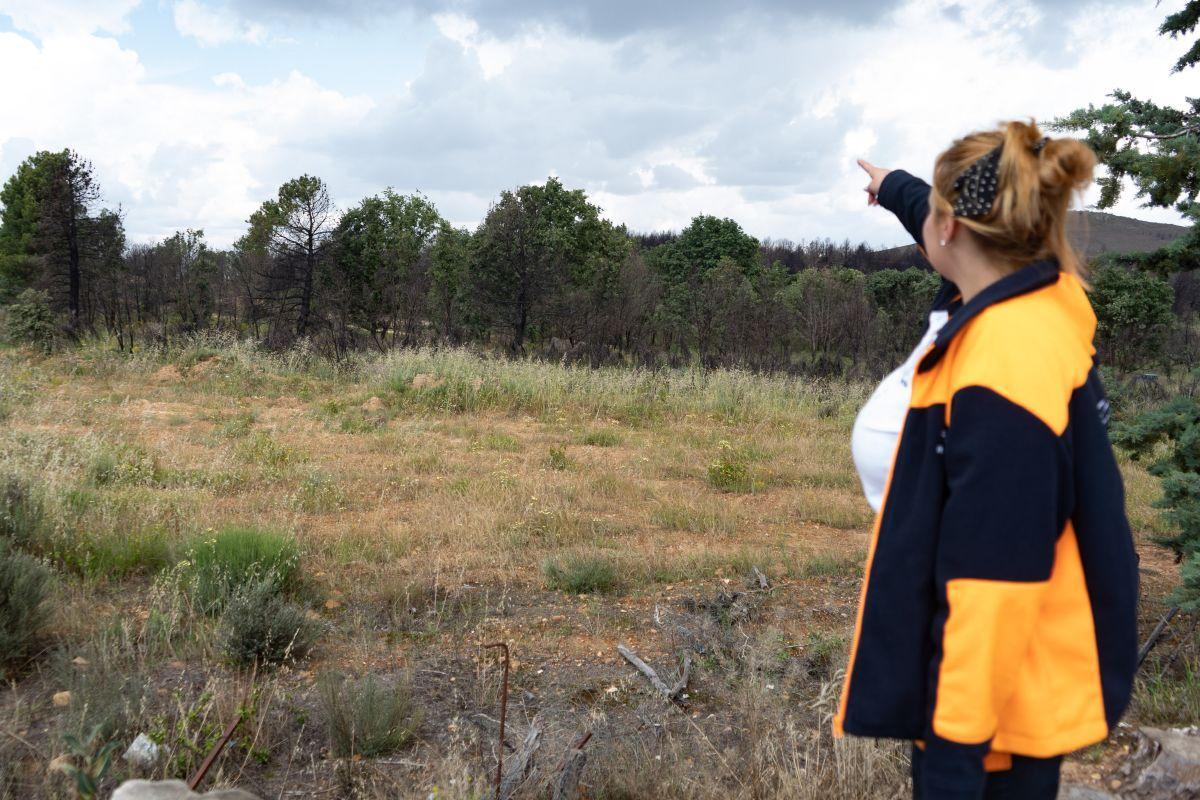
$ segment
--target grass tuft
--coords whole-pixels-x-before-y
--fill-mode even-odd
[[[328,674],[319,679],[318,686],[327,721],[331,753],[338,757],[373,757],[397,751],[412,741],[420,716],[413,703],[411,691],[404,678],[388,683],[371,675],[355,680],[336,674]]]
[[[187,557],[192,598],[197,608],[207,614],[219,613],[233,596],[249,586],[267,583],[279,591],[287,590],[294,584],[299,563],[299,553],[295,541],[285,534],[252,528],[229,527],[193,545]]]
[[[548,588],[573,594],[605,593],[614,591],[620,586],[616,568],[610,559],[588,554],[572,554],[559,558],[550,558],[543,564],[543,571]]]

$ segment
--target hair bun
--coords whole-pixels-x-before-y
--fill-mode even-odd
[[[1092,150],[1077,140],[1069,138],[1058,138],[1049,140],[1041,155],[1039,166],[1039,181],[1042,191],[1051,194],[1068,194],[1085,189],[1091,183],[1096,163],[1096,158]]]

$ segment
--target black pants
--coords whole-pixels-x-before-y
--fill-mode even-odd
[[[914,800],[1055,800],[1058,793],[1062,756],[1043,759],[1013,755],[1011,769],[987,773],[981,785],[976,781],[964,781],[961,786],[930,786],[922,781],[924,753],[914,745],[912,753],[912,775],[914,791]]]

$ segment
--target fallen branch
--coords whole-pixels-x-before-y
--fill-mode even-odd
[[[674,700],[685,690],[690,674],[691,660],[690,655],[685,654],[681,678],[674,687],[669,687],[661,678],[656,671],[626,646],[619,644],[617,648],[618,652],[647,678],[655,689],[661,693],[667,700]]]
[[[516,791],[532,771],[536,754],[540,746],[541,726],[536,718],[531,723],[524,740],[521,750],[511,768],[507,771],[499,785],[498,796],[501,800],[508,800]]]
[[[765,574],[756,566],[752,566],[752,572],[758,583],[759,589],[764,591],[769,588],[769,581]]]
[[[1152,649],[1161,637],[1167,625],[1181,609],[1177,606],[1172,606],[1165,615],[1161,618],[1144,643],[1139,651],[1138,656],[1137,667],[1139,670]]]

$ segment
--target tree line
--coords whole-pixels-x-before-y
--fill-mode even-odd
[[[182,230],[154,244],[127,244],[120,209],[105,208],[92,165],[74,151],[40,152],[25,160],[0,189],[0,304],[6,305],[10,333],[45,345],[87,336],[108,336],[124,351],[207,330],[230,330],[280,349],[305,340],[336,358],[358,350],[429,345],[464,345],[516,355],[541,355],[578,363],[699,364],[826,375],[877,374],[901,361],[919,334],[939,281],[927,265],[911,263],[911,251],[874,251],[863,243],[758,241],[730,219],[698,215],[680,232],[640,234],[609,222],[581,190],[567,188],[556,178],[502,192],[474,231],[450,225],[426,196],[386,190],[344,210],[336,209],[324,180],[307,174],[286,182],[248,218],[245,234],[229,249],[212,248],[201,230]],[[1170,326],[1170,287],[1117,276],[1101,283],[1122,297],[1137,295],[1142,303],[1102,317],[1102,330],[1123,362],[1135,362],[1163,349]]]

